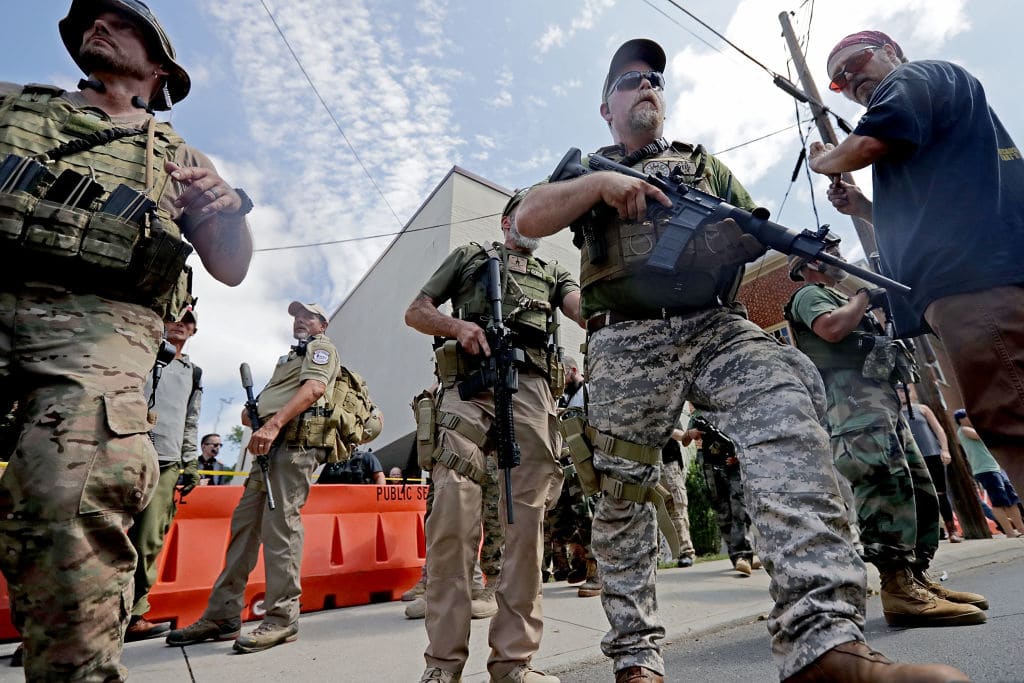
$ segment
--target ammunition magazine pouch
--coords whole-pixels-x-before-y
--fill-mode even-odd
[[[446,389],[450,389],[460,380],[468,376],[472,370],[465,360],[465,355],[461,353],[456,340],[447,340],[435,349],[435,358],[440,385]]]
[[[323,407],[314,406],[308,409],[292,420],[283,431],[285,444],[299,446],[306,448],[318,448],[331,450],[333,455],[334,438],[329,423],[330,411]],[[337,458],[328,456],[325,461],[330,462],[338,462]]]
[[[566,381],[565,374],[565,369],[561,358],[560,349],[550,350],[547,354],[547,374],[549,381],[549,387],[553,398],[558,399],[564,393]]]
[[[425,396],[416,401],[414,414],[417,426],[416,435],[417,463],[421,469],[430,470],[433,465],[433,459],[437,444],[436,422],[437,416],[435,401],[432,396]]]
[[[459,473],[469,478],[479,485],[482,485],[486,476],[486,471],[476,466],[463,456],[447,448],[440,448],[437,453],[434,459],[437,462],[443,464],[450,469]]]

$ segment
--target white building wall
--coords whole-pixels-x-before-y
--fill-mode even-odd
[[[433,355],[430,338],[406,326],[403,319],[406,308],[446,256],[456,247],[471,242],[501,241],[500,215],[510,195],[508,191],[455,166],[424,203],[409,223],[333,315],[327,333],[339,347],[342,363],[364,377],[373,398],[384,413],[384,431],[371,447],[379,453],[416,428],[409,404],[413,396],[433,384]],[[557,260],[578,278],[579,252],[571,243],[571,235],[566,231],[543,241],[536,255],[545,260]],[[585,337],[583,331],[562,316],[562,344],[568,354],[580,359],[579,347]],[[401,461],[391,452],[385,466],[404,465],[404,452]]]

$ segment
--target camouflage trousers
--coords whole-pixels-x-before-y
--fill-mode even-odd
[[[563,475],[555,457],[561,450],[561,438],[556,426],[555,406],[546,377],[530,372],[520,372],[518,392],[512,396],[516,438],[521,448],[521,464],[511,470],[514,524],[507,524],[504,485],[498,487],[498,512],[505,539],[501,571],[496,588],[498,611],[488,626],[491,651],[487,666],[493,678],[499,678],[519,664],[528,663],[539,647],[543,628],[541,593],[542,524],[545,503],[558,494]],[[432,470],[434,495],[431,512],[426,524],[427,570],[425,625],[429,642],[424,654],[427,666],[460,673],[468,659],[471,612],[471,581],[481,539],[482,487],[478,482],[486,470],[485,453],[472,439],[454,429],[441,426],[438,430],[438,445],[472,466],[473,477],[436,461]],[[490,433],[494,419],[493,398],[489,392],[461,401],[455,388],[444,392],[439,410],[454,416],[480,433]]]
[[[19,402],[19,431],[12,457],[0,483],[0,568],[8,583],[14,623],[23,637],[25,673],[27,680],[120,681],[128,674],[120,663],[124,633],[132,603],[132,582],[137,556],[126,534],[133,515],[149,504],[159,473],[156,453],[148,437],[147,405],[141,393],[164,329],[158,315],[144,307],[44,286],[30,286],[0,293],[0,392]]]
[[[739,466],[714,465],[704,462],[702,468],[721,536],[725,542],[730,559],[734,566],[738,559],[751,559],[754,553],[750,529],[751,522],[744,501],[744,491]]]
[[[669,491],[670,495],[666,500],[666,508],[680,541],[680,550],[679,557],[695,557],[695,550],[691,539],[688,512],[688,502],[686,488],[687,468],[677,461],[662,464],[660,479],[663,486]]]
[[[327,455],[322,448],[306,448],[277,441],[267,455],[270,465],[269,482],[274,494],[276,509],[271,512],[267,506],[266,488],[268,483],[258,463],[254,462],[241,497],[232,515],[230,526],[230,537],[223,569],[214,584],[203,617],[213,620],[239,618],[245,605],[245,591],[249,576],[256,565],[261,545],[263,549],[266,590],[263,600],[264,622],[286,626],[296,622],[300,612],[301,584],[300,580],[304,538],[301,510],[308,498],[315,470]]]
[[[877,565],[910,564],[926,569],[938,548],[940,519],[937,495],[924,459],[917,447],[909,427],[901,416],[899,399],[894,386],[864,378],[858,370],[824,371],[833,456],[837,470],[848,479],[853,490],[864,559]]]
[[[581,492],[574,496],[567,484],[562,487],[561,494],[555,503],[546,513],[544,523],[544,569],[553,562],[553,570],[558,571],[568,571],[570,567],[570,556],[566,553],[572,553],[574,544],[582,548],[584,559],[593,559],[591,548],[591,521],[588,504],[584,499]]]
[[[659,449],[667,440],[687,400],[737,442],[746,490],[747,509],[758,532],[761,556],[771,579],[770,591],[776,603],[767,622],[774,656],[783,678],[793,674],[836,645],[863,638],[866,580],[865,567],[849,542],[849,531],[823,426],[824,398],[820,377],[809,360],[791,347],[784,347],[749,321],[722,308],[662,320],[630,321],[607,326],[589,337],[587,359],[590,424],[615,437]],[[666,633],[657,615],[655,577],[658,542],[654,507],[604,495],[598,502],[592,530],[593,547],[604,583],[602,601],[611,629],[602,641],[602,651],[614,660],[615,670],[637,665],[664,672],[658,642]],[[659,468],[612,456],[598,449],[594,457],[595,468],[626,481],[653,487],[659,480]]]

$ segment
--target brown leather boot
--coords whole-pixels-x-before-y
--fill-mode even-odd
[[[615,677],[615,683],[664,683],[664,677],[649,669],[639,666],[633,666],[617,671]]]
[[[913,572],[916,581],[932,593],[945,600],[956,603],[967,604],[973,605],[983,610],[989,609],[989,604],[987,600],[983,595],[964,591],[957,591],[949,589],[933,579],[927,571],[922,569],[915,569]]]
[[[919,626],[953,626],[979,624],[986,622],[986,615],[974,605],[957,603],[941,598],[928,590],[916,581],[908,566],[879,568],[881,580],[881,596],[884,618],[889,625],[910,627]]]
[[[586,579],[580,586],[578,590],[578,597],[584,598],[587,597],[596,597],[601,595],[602,587],[596,560],[591,559],[587,561],[587,572]]]
[[[970,683],[969,677],[961,671],[947,665],[929,664],[904,664],[894,663],[862,642],[852,641],[833,648],[796,674],[786,679],[785,683]]]
[[[950,543],[959,543],[964,541],[963,537],[956,533],[955,524],[952,522],[945,522],[944,526],[946,530],[948,539]]]

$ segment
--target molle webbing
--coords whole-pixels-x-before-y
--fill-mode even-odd
[[[443,464],[450,469],[459,473],[469,478],[479,485],[483,484],[486,473],[463,456],[447,448],[440,448],[435,457],[436,462]]]
[[[647,465],[654,465],[660,463],[661,449],[627,441],[611,436],[592,427],[588,426],[585,434],[592,445],[607,454]]]
[[[438,414],[437,424],[458,433],[471,441],[478,447],[482,448],[487,439],[487,434],[469,424],[460,417],[454,414],[441,411]]]

